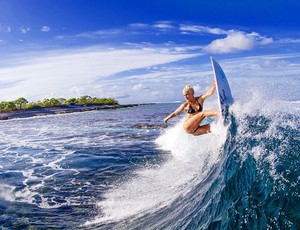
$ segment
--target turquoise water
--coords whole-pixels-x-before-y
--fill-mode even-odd
[[[212,133],[198,137],[185,134],[182,128],[183,117],[173,118],[168,128],[163,128],[162,119],[176,108],[179,104],[156,104],[124,109],[97,111],[5,121],[0,122],[0,226],[4,229],[300,229],[299,191],[300,145],[299,101],[287,101],[284,106],[295,108],[284,112],[272,103],[262,109],[261,104],[255,107],[258,102],[246,104],[237,100],[229,112],[227,126],[215,122],[212,126]]]

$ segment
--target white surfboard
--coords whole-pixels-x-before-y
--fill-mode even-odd
[[[234,100],[231,93],[230,87],[227,80],[226,76],[220,65],[211,57],[211,62],[216,82],[216,86],[219,108],[220,114],[222,114],[222,117],[224,120],[226,108],[228,108],[234,101]]]

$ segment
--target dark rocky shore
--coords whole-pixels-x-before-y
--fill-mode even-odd
[[[141,104],[128,104],[126,105],[90,105],[86,106],[78,105],[68,105],[56,107],[52,107],[38,108],[23,110],[17,110],[9,112],[0,112],[0,120],[6,120],[18,118],[25,118],[37,116],[43,116],[57,114],[62,114],[78,112],[82,112],[95,110],[114,109],[124,108],[138,106]]]

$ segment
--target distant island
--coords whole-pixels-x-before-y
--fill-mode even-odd
[[[68,113],[89,111],[94,110],[113,109],[131,107],[140,105],[138,104],[134,104],[120,105],[115,99],[111,98],[100,98],[88,96],[83,96],[79,98],[72,98],[68,99],[60,98],[55,98],[45,99],[41,101],[33,102],[28,102],[25,98],[21,97],[14,101],[4,101],[0,102],[0,120],[6,120],[16,118],[23,118],[35,116],[41,116],[55,114],[61,114]]]

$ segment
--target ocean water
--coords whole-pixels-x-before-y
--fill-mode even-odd
[[[182,130],[183,116],[174,118],[166,129],[162,123],[162,119],[176,108],[179,104],[152,104],[123,109],[97,111],[2,121],[0,123],[0,229],[244,229],[300,229],[300,172],[300,107],[299,98],[295,97],[278,102],[254,92],[243,98],[238,98],[228,112],[226,125],[216,122],[212,124],[211,134],[195,137],[187,134]]]

